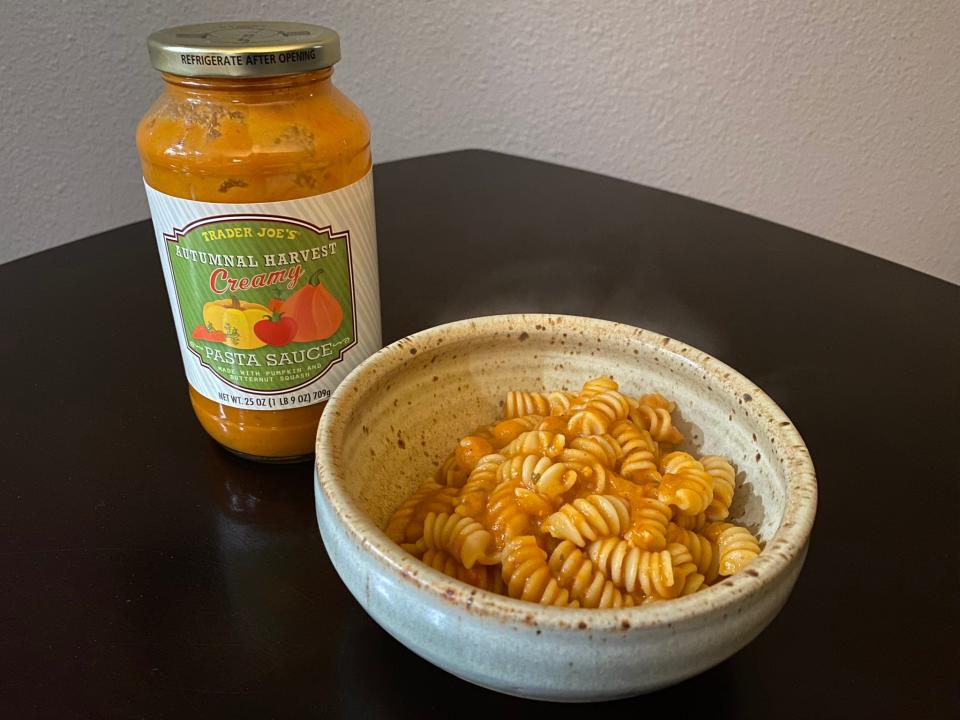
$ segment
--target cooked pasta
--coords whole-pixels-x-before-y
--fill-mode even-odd
[[[701,459],[702,466],[713,479],[713,499],[705,511],[706,519],[712,521],[721,521],[727,518],[734,494],[736,473],[731,464],[723,458],[718,456],[706,456]]]
[[[610,377],[600,377],[587,381],[578,393],[510,391],[503,405],[503,418],[466,434],[429,479],[398,507],[385,526],[386,535],[426,564],[462,582],[527,601],[567,607],[617,608],[662,601],[698,592],[747,566],[761,551],[759,542],[746,528],[727,522],[736,487],[736,469],[728,460],[712,454],[699,458],[675,448],[684,438],[675,425],[675,404],[657,393],[631,397]]]
[[[550,556],[548,566],[555,575],[560,586],[568,589],[572,598],[586,608],[615,608],[634,605],[632,596],[623,594],[605,575],[576,545],[568,540],[563,540],[553,551]]]
[[[667,540],[671,543],[680,543],[688,549],[697,568],[697,572],[703,575],[707,583],[713,582],[719,573],[718,564],[719,554],[715,551],[713,543],[706,537],[691,530],[687,530],[672,522],[668,525]]]
[[[502,550],[502,571],[508,594],[512,597],[548,605],[571,606],[569,590],[560,587],[558,579],[548,566],[546,553],[537,543],[536,537],[528,535],[517,537],[507,542]]]
[[[718,557],[718,570],[720,575],[727,576],[731,575],[742,569],[754,559],[760,553],[760,546],[755,537],[745,528],[728,523],[713,523],[705,528],[703,533],[715,543]]]
[[[571,489],[578,479],[576,471],[569,469],[563,462],[555,462],[548,457],[534,454],[522,456],[518,455],[503,463],[499,470],[499,480],[504,481],[514,479],[521,479],[526,486],[548,497],[559,496]]]
[[[457,489],[440,486],[432,480],[428,480],[409,498],[397,509],[386,528],[386,535],[396,542],[415,542],[422,537],[423,527],[423,522],[427,514],[431,512],[446,512],[451,510],[457,499]]]
[[[563,452],[566,444],[566,437],[562,434],[540,430],[523,432],[501,450],[502,454],[509,458],[519,455],[538,453],[551,458],[556,457]]]
[[[445,550],[458,559],[469,570],[474,564],[491,565],[499,562],[499,554],[495,548],[492,534],[477,521],[455,513],[451,515],[446,513],[437,514],[430,512],[424,520],[423,545],[428,550]]]
[[[676,507],[679,513],[685,515],[696,515],[705,511],[713,500],[713,479],[706,471],[701,463],[686,452],[672,452],[661,459],[662,478],[658,490],[660,500]]]
[[[457,448],[455,452],[456,461],[460,468],[465,469],[468,473],[473,470],[481,458],[490,454],[494,451],[490,442],[485,438],[479,435],[468,435],[460,440]]]
[[[622,420],[614,425],[611,432],[620,447],[623,454],[620,472],[626,478],[636,483],[656,482],[660,480],[658,461],[659,450],[657,444],[647,430],[641,428],[629,420]]]
[[[541,524],[540,529],[556,538],[570,541],[582,548],[589,541],[608,536],[618,536],[625,531],[630,521],[630,508],[624,500],[614,495],[591,495],[584,498],[579,498],[562,506],[559,511],[551,515]]]
[[[519,391],[508,392],[505,403],[504,412],[504,418],[510,419],[528,415],[563,415],[569,410],[575,397],[572,393],[558,392],[543,393]]]
[[[442,550],[425,550],[422,556],[422,561],[431,567],[459,580],[482,589],[503,594],[506,589],[500,568],[492,566],[477,565],[468,570],[450,554]]]
[[[507,460],[500,454],[490,454],[480,459],[460,491],[456,512],[462,515],[477,518],[481,517],[486,508],[488,496],[498,483],[499,468]]]
[[[704,576],[697,572],[697,568],[688,549],[679,543],[670,543],[664,551],[643,551],[628,542],[617,538],[608,538],[593,542],[587,548],[587,554],[598,568],[618,587],[630,593],[641,592],[645,595],[665,599],[674,598],[697,591],[703,584]]]
[[[629,528],[624,534],[624,538],[641,549],[656,551],[663,550],[666,546],[668,540],[667,536],[668,524],[672,514],[669,506],[655,498],[633,496],[631,500],[631,519]]]
[[[648,395],[642,397],[637,408],[631,410],[629,416],[631,420],[641,427],[649,431],[655,440],[675,445],[683,441],[683,436],[673,425],[671,413],[673,412],[673,403],[666,402],[660,395]]]
[[[485,524],[493,534],[499,547],[512,538],[533,533],[534,519],[530,513],[525,511],[521,499],[517,496],[516,491],[524,488],[522,481],[518,479],[502,482],[496,486],[489,496],[485,515]]]
[[[491,428],[491,434],[500,448],[515,440],[521,434],[538,428],[545,419],[538,415],[527,415],[522,417],[512,418],[504,420],[495,424]]]

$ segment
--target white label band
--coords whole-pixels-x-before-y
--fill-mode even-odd
[[[145,184],[155,230],[158,248],[188,383],[201,395],[228,406],[256,410],[286,410],[324,401],[356,365],[381,347],[380,309],[372,177],[370,173],[352,185],[321,195],[287,201],[241,204],[200,202],[169,196]]]

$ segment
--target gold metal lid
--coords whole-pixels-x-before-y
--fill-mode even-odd
[[[338,34],[332,29],[313,24],[263,21],[238,21],[188,25],[165,29],[151,34],[147,41],[151,62],[157,70],[182,76],[225,77],[266,77],[306,72],[330,67],[340,60],[340,42]]]

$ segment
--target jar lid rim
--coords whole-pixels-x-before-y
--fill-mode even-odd
[[[147,43],[152,65],[162,72],[191,77],[268,77],[313,71],[330,67],[340,60],[340,39],[335,30],[310,23],[267,21],[231,21],[177,26],[155,32],[149,36]]]

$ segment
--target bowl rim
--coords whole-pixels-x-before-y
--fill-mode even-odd
[[[726,608],[775,581],[805,552],[815,517],[817,502],[817,483],[812,459],[798,431],[783,411],[761,388],[737,371],[708,354],[679,341],[639,327],[590,317],[541,313],[520,313],[475,317],[431,327],[391,343],[362,362],[339,385],[322,413],[317,432],[315,467],[315,493],[318,504],[322,496],[349,537],[398,582],[415,586],[438,601],[476,616],[558,630],[570,628],[599,632],[660,628]],[[398,372],[420,349],[433,350],[484,334],[545,330],[567,325],[586,325],[602,334],[626,335],[655,353],[665,353],[683,362],[692,364],[710,377],[713,385],[750,404],[752,412],[770,424],[769,438],[775,448],[785,476],[785,506],[779,527],[749,568],[719,582],[702,592],[668,601],[628,608],[608,609],[561,608],[524,601],[474,587],[434,570],[390,540],[352,499],[343,486],[337,442],[350,415],[351,404],[362,395],[361,388],[370,377]]]

